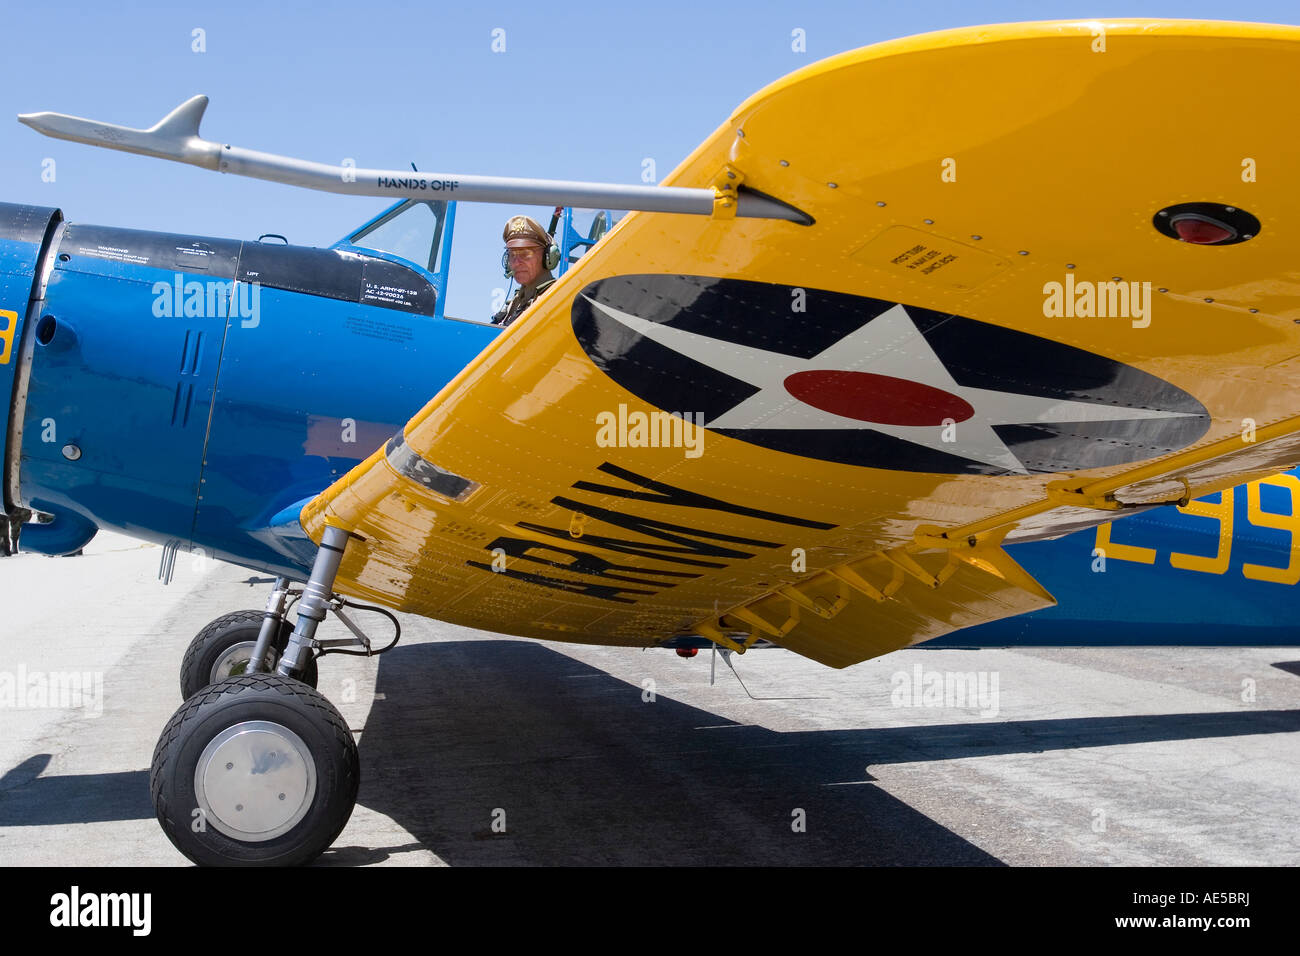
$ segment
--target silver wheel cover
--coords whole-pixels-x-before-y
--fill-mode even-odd
[[[255,646],[255,641],[245,641],[233,645],[220,656],[213,665],[209,677],[209,683],[216,683],[228,677],[245,673]],[[271,656],[275,655],[275,649],[271,649]]]
[[[195,768],[194,787],[202,821],[224,835],[243,842],[257,843],[271,840],[291,830],[306,816],[316,794],[317,778],[315,763],[305,742],[293,730],[272,721],[244,721],[223,730],[207,744]]]

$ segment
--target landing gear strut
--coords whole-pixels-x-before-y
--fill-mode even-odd
[[[352,813],[359,784],[359,760],[354,740],[338,710],[304,680],[322,643],[314,638],[316,628],[334,606],[333,585],[350,533],[334,527],[327,528],[299,603],[297,625],[280,645],[287,590],[283,579],[278,580],[242,674],[222,677],[211,668],[224,660],[210,651],[194,667],[187,689],[206,676],[215,680],[191,695],[169,721],[155,748],[150,775],[150,790],[158,820],[175,846],[195,863],[210,865],[293,865],[312,861],[336,839]],[[263,672],[278,651],[275,675]],[[253,622],[245,619],[244,644]]]

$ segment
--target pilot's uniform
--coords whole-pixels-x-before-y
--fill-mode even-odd
[[[545,265],[547,251],[553,246],[553,239],[537,221],[525,216],[516,216],[508,221],[502,235],[508,249],[531,245],[537,247],[541,260],[542,268],[532,283],[521,285],[502,310],[495,314],[492,319],[493,324],[508,326],[524,312],[540,294],[553,285],[556,279]]]
[[[548,271],[544,271],[538,282],[532,286],[521,286],[515,293],[504,308],[493,317],[493,323],[508,326],[543,292],[553,284],[556,280]]]

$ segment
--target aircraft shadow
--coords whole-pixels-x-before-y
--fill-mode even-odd
[[[95,823],[151,818],[155,816],[149,794],[148,770],[80,775],[41,776],[53,757],[45,753],[32,756],[0,777],[0,827]]]
[[[1148,742],[1300,731],[1300,711],[1280,710],[971,723],[783,733],[737,723],[659,695],[652,704],[642,701],[642,689],[533,642],[500,640],[402,646],[380,659],[374,700],[361,740],[362,782],[358,803],[391,818],[411,835],[392,847],[335,846],[320,859],[322,865],[363,865],[424,848],[453,865],[537,864],[542,865],[999,865],[998,859],[873,784],[870,766]],[[42,752],[0,775],[0,828],[152,819],[147,770],[42,777],[52,757]],[[804,833],[792,829],[798,810],[806,824]]]
[[[654,703],[643,702],[640,688],[532,642],[504,641],[425,644],[396,650],[380,660],[374,703],[361,740],[362,770],[361,804],[390,817],[447,864],[647,865],[997,865],[999,860],[872,784],[870,765],[1300,730],[1300,711],[1265,711],[1071,719],[784,733],[732,722],[660,695]],[[338,865],[368,863],[391,851],[336,846],[321,862]],[[804,812],[806,832],[792,829],[796,809]]]

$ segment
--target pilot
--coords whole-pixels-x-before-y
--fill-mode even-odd
[[[559,251],[552,238],[539,222],[527,216],[520,215],[511,218],[506,224],[503,233],[505,244],[505,268],[519,284],[519,288],[502,310],[493,316],[492,323],[508,327],[543,292],[556,281],[550,270],[558,263]]]

